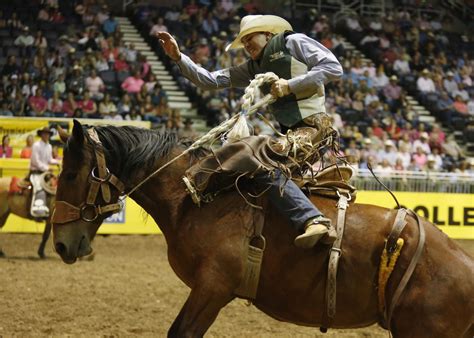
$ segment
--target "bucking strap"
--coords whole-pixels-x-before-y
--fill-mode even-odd
[[[416,219],[419,231],[419,237],[416,251],[410,262],[410,263],[401,280],[392,298],[386,317],[387,318],[386,322],[388,330],[390,331],[390,327],[392,315],[395,308],[398,303],[398,301],[413,273],[415,268],[418,263],[420,258],[423,251],[426,236],[425,231],[420,219],[419,215],[409,209],[405,212],[407,212]]]
[[[330,251],[328,267],[328,272],[326,286],[326,312],[323,314],[322,325],[320,329],[322,332],[326,332],[335,316],[336,312],[336,307],[337,273],[339,260],[342,254],[341,247],[345,224],[345,218],[349,200],[346,196],[341,194],[337,206],[338,210],[336,230],[337,230],[337,237]]]

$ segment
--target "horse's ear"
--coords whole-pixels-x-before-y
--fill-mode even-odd
[[[81,145],[83,143],[84,139],[84,135],[83,128],[81,124],[78,120],[74,119],[73,121],[74,125],[73,127],[72,134],[73,138],[76,143]]]
[[[68,138],[69,140],[70,135],[59,125],[58,124],[57,129],[60,139],[63,143],[67,143]]]

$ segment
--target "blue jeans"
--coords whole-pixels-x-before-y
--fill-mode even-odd
[[[321,211],[317,208],[303,192],[293,181],[289,180],[285,183],[286,177],[282,174],[280,170],[276,170],[274,174],[275,175],[265,174],[257,176],[253,179],[257,184],[258,190],[265,190],[270,202],[274,208],[287,217],[298,231],[303,231],[305,223],[312,218],[322,215]],[[282,186],[283,196],[280,191]]]

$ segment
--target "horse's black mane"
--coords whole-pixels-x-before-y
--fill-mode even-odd
[[[128,126],[117,127],[115,126],[94,126],[99,138],[102,142],[108,168],[113,168],[117,175],[124,179],[128,178],[138,170],[143,170],[150,173],[155,168],[157,159],[165,159],[169,156],[173,148],[180,146],[184,150],[192,143],[188,140],[180,140],[177,133],[173,131],[160,131]],[[199,149],[191,153],[192,159],[203,154],[203,149]],[[83,125],[84,135],[87,135],[87,129],[92,127]]]

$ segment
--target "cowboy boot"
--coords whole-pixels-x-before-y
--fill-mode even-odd
[[[307,221],[305,225],[305,232],[295,238],[294,242],[297,247],[305,248],[305,249],[313,247],[323,236],[328,235],[331,222],[330,219],[323,217],[325,216],[320,215]]]

